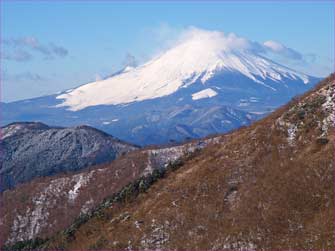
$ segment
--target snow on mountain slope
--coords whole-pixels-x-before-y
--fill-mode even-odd
[[[130,68],[106,79],[86,84],[75,89],[57,96],[57,99],[63,99],[62,103],[57,105],[57,107],[68,107],[69,110],[76,111],[92,106],[101,105],[114,105],[123,104],[157,98],[169,95],[174,93],[181,88],[185,88],[199,80],[205,85],[208,80],[218,73],[233,72],[239,73],[259,84],[273,91],[277,91],[275,87],[266,84],[266,79],[280,83],[283,79],[300,80],[306,84],[310,81],[308,76],[291,70],[272,61],[260,55],[254,48],[250,48],[249,43],[246,39],[237,36],[233,34],[225,35],[221,32],[215,31],[207,31],[194,28],[187,33],[179,42],[176,46],[168,50],[164,53],[146,63],[135,68]]]
[[[209,98],[213,97],[217,95],[217,91],[216,93],[213,89],[210,88],[208,88],[206,89],[196,93],[192,94],[192,98],[193,100],[197,100],[205,98]]]
[[[58,94],[20,101],[2,105],[2,125],[20,121],[39,121],[47,124],[67,127],[84,124],[95,127],[111,134],[123,140],[140,145],[157,144],[164,144],[170,142],[181,142],[189,138],[197,138],[216,133],[223,133],[251,123],[289,101],[292,97],[302,94],[314,86],[320,79],[315,77],[302,74],[267,59],[269,43],[263,44],[245,39],[232,34],[225,35],[221,32],[201,30],[194,28],[182,34],[178,42],[168,50],[148,62],[137,67],[127,67],[105,78]]]

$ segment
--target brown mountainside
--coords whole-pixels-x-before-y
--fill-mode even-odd
[[[1,209],[0,212],[1,244],[8,244],[38,238],[47,238],[59,231],[70,226],[73,221],[78,217],[84,215],[100,204],[102,200],[108,196],[118,192],[129,183],[152,174],[156,170],[163,170],[171,163],[178,162],[185,154],[189,154],[203,147],[207,144],[215,139],[208,138],[200,141],[195,141],[180,145],[157,148],[150,148],[132,151],[126,155],[123,155],[111,163],[97,166],[93,166],[87,170],[82,170],[76,173],[71,172],[50,177],[38,178],[30,182],[20,185],[14,189],[6,191],[0,194]]]
[[[50,248],[62,247],[68,249],[146,249],[271,249],[295,249],[334,250],[334,172],[333,165],[334,113],[334,88],[332,75],[323,81],[312,91],[251,126],[220,137],[217,141],[204,148],[197,156],[185,162],[183,166],[152,185],[146,192],[127,202],[113,204],[80,226],[70,238],[60,234],[46,244]]]
[[[83,221],[52,237],[34,245],[39,248],[76,250],[101,249],[227,249],[256,249],[267,250],[284,249],[334,250],[334,170],[333,166],[334,114],[334,74],[323,81],[313,90],[289,103],[266,118],[246,128],[242,128],[226,135],[218,136],[196,154],[186,159],[175,168],[170,168],[166,174],[140,193],[131,189],[126,191],[134,192],[134,196],[121,200],[114,200],[97,210]],[[126,177],[132,176],[119,185],[117,189],[129,182],[134,182],[148,166],[146,162],[139,161],[129,156],[117,161],[125,161]],[[26,234],[27,223],[11,211],[17,210],[13,202],[12,207],[8,207],[5,217],[13,225],[8,231],[9,235],[21,233],[13,230],[13,226],[22,226],[21,232]],[[100,187],[104,191],[108,186],[113,186],[115,171],[96,177],[89,187]],[[12,198],[18,199],[30,187],[27,183],[25,189],[9,191],[3,195],[3,203],[9,203]],[[78,196],[95,196],[101,200],[107,193],[101,193],[101,197],[96,195],[100,190],[89,193],[84,187]],[[61,216],[58,210],[59,216],[49,218],[59,222]],[[90,199],[86,197],[80,204],[80,208]],[[21,220],[21,225],[14,222],[14,217]],[[34,237],[49,237],[50,235],[38,234]],[[21,239],[17,235],[11,243]],[[37,184],[30,183],[32,189],[36,188]],[[118,190],[107,190],[109,195]],[[137,167],[131,167],[133,159]],[[64,189],[66,196],[72,193]],[[49,180],[43,187],[53,182]],[[26,206],[21,212],[27,212]],[[141,166],[137,163],[146,163]]]

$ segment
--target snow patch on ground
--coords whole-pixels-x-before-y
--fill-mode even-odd
[[[48,220],[47,222],[49,216],[48,212],[48,208],[57,206],[55,198],[59,196],[63,188],[69,180],[68,178],[61,178],[51,181],[50,185],[46,187],[43,191],[36,196],[32,198],[33,207],[27,208],[26,213],[22,215],[17,213],[12,225],[11,232],[8,242],[9,243],[31,239],[35,238],[37,234],[39,234],[42,227],[46,227],[48,224]]]
[[[171,227],[169,221],[165,221],[162,225],[160,222],[159,224],[157,220],[153,219],[152,218],[151,227],[151,232],[148,237],[145,233],[141,239],[141,246],[145,249],[149,249],[153,247],[157,250],[164,248],[165,244],[169,241],[170,237],[169,231],[165,231]]]
[[[85,186],[89,181],[93,173],[94,172],[91,172],[86,175],[84,174],[79,174],[72,177],[72,181],[76,182],[72,189],[68,192],[68,194],[69,200],[73,202],[77,197],[79,193],[79,189],[83,186]]]
[[[331,85],[326,85],[305,99],[300,101],[299,103],[291,107],[288,112],[284,113],[282,116],[277,119],[276,123],[282,130],[287,132],[287,140],[290,146],[294,146],[295,142],[299,128],[305,127],[303,120],[303,118],[299,117],[301,113],[303,114],[309,110],[309,105],[313,105],[315,110],[308,116],[313,116],[313,118],[318,125],[318,132],[322,132],[316,136],[321,137],[327,137],[329,129],[334,126],[335,117],[334,110],[335,95],[334,90],[334,84],[329,84]],[[293,119],[297,119],[293,117],[298,115],[298,119],[296,122],[292,123],[289,118],[285,118],[288,114]],[[316,104],[319,107],[315,107]]]
[[[330,126],[334,126],[335,119],[334,108],[335,97],[334,86],[332,85],[330,86],[332,87],[327,90],[323,90],[322,94],[323,93],[326,97],[326,100],[324,104],[323,102],[322,108],[328,115],[326,116],[322,122],[321,128],[322,132],[321,137],[327,136],[328,130]]]
[[[210,98],[216,96],[218,93],[213,90],[214,89],[208,88],[206,89],[196,93],[192,94],[192,100],[197,100],[206,98]]]
[[[1,138],[2,140],[15,134],[19,131],[22,130],[23,126],[24,125],[16,124],[15,125],[11,125],[4,128],[1,128]]]
[[[49,220],[49,208],[57,207],[57,202],[61,196],[68,197],[69,201],[72,202],[78,197],[80,188],[86,185],[94,173],[94,170],[86,174],[79,174],[75,175],[70,178],[69,177],[59,178],[51,181],[50,184],[34,197],[32,199],[32,206],[27,208],[26,212],[21,215],[18,211],[12,225],[10,236],[8,239],[7,243],[11,243],[35,238],[45,227],[51,227]],[[84,211],[89,207],[91,202],[89,201],[83,206],[82,211]],[[68,192],[64,187],[74,183],[74,184]]]
[[[287,130],[287,134],[288,134],[287,140],[290,146],[293,146],[295,143],[296,134],[297,130],[297,126],[295,125],[290,125]]]
[[[152,173],[154,169],[153,166],[157,168],[166,168],[169,163],[175,162],[180,159],[184,156],[188,154],[193,153],[197,150],[199,150],[203,148],[209,144],[214,144],[219,142],[220,137],[211,138],[191,143],[182,145],[168,147],[164,148],[147,150],[148,156],[148,163],[146,168],[144,169],[143,174],[145,176]]]
[[[86,201],[84,205],[82,206],[80,214],[87,214],[91,209],[94,203],[94,200],[91,198],[90,200]]]

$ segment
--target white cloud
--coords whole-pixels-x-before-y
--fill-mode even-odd
[[[208,40],[208,42],[214,41],[219,48],[225,47],[226,52],[232,50],[240,51],[251,51],[255,53],[260,53],[265,52],[264,48],[265,47],[258,43],[239,36],[234,33],[230,33],[226,34],[221,31],[213,31],[201,29],[192,26],[184,30],[180,35],[176,42],[177,43],[182,43],[190,39],[195,40]]]
[[[303,55],[297,51],[293,49],[287,47],[281,43],[276,41],[270,40],[265,42],[264,43],[265,48],[271,52],[280,54],[285,56],[291,59],[296,60],[303,60]]]
[[[192,26],[184,28],[174,28],[166,24],[165,24],[158,27],[156,32],[152,34],[157,34],[158,38],[157,38],[163,46],[162,46],[159,54],[167,48],[186,41],[189,39],[206,39],[216,41],[219,43],[221,48],[223,43],[226,49],[226,50],[245,51],[249,51],[263,56],[294,69],[308,74],[322,77],[328,75],[332,70],[333,60],[326,60],[312,53],[305,54],[282,43],[270,39],[264,42],[257,42],[237,35],[233,33],[225,33],[221,31],[200,29]],[[164,42],[164,38],[167,40]]]

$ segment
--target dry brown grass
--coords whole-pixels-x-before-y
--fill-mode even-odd
[[[321,133],[318,125],[312,120],[321,120],[325,116],[320,105],[316,107],[306,107],[304,116],[299,115],[298,104],[313,104],[317,97],[316,92],[333,81],[333,75],[312,91],[250,127],[241,129],[221,137],[220,142],[207,147],[196,157],[186,162],[184,166],[153,185],[148,191],[130,202],[116,205],[103,211],[104,218],[94,217],[78,229],[73,239],[67,241],[61,234],[48,244],[50,248],[62,247],[68,249],[124,249],[128,248],[143,249],[220,249],[255,248],[263,250],[299,250],[334,250],[334,180],[333,157],[334,127],[329,128],[327,138],[330,141],[321,143],[317,140]],[[303,122],[297,133],[294,145],[290,145],[287,140],[287,131],[277,124],[280,117],[294,124]]]

